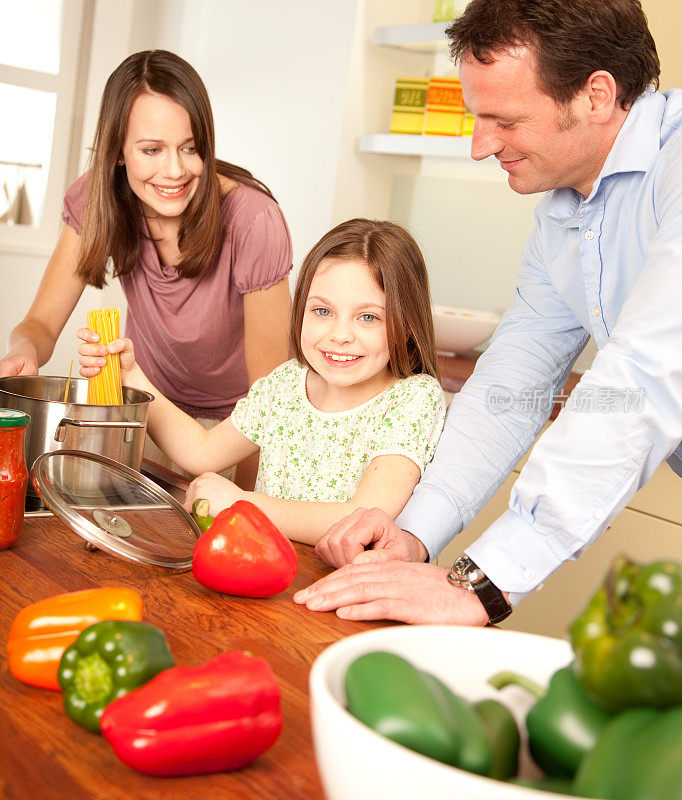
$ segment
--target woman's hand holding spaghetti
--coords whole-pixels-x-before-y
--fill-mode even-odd
[[[79,362],[81,366],[80,373],[83,377],[89,378],[97,375],[106,364],[106,355],[118,353],[120,357],[121,382],[125,385],[127,377],[137,365],[135,360],[133,343],[130,339],[124,338],[115,339],[106,346],[98,344],[99,334],[87,328],[80,328],[76,333],[83,343],[79,345],[78,350],[80,357]]]

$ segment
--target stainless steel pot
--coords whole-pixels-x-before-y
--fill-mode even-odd
[[[66,402],[64,400],[67,377],[37,376],[13,376],[0,378],[0,407],[19,409],[29,414],[31,418],[25,438],[26,462],[29,470],[36,458],[46,452],[65,449],[85,451],[108,457],[139,471],[142,462],[149,402],[154,399],[152,395],[144,391],[123,387],[124,404],[103,406],[87,404],[87,379],[71,379]],[[82,489],[87,476],[74,476],[75,484]]]

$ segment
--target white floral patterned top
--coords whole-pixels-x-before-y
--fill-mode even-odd
[[[443,426],[445,410],[444,394],[437,380],[424,374],[401,379],[383,392],[358,407],[343,412],[322,412],[309,403],[306,391],[307,368],[294,359],[283,364],[253,385],[245,398],[238,401],[231,418],[236,428],[251,441],[260,447],[260,462],[255,491],[276,497],[306,501],[345,502],[351,499],[368,465],[375,457],[383,455],[402,455],[411,459],[422,472],[432,457]]]

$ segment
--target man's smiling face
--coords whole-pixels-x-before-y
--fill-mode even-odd
[[[494,154],[508,175],[508,183],[513,190],[523,195],[571,186],[587,196],[601,168],[601,153],[591,141],[590,129],[585,118],[585,102],[580,92],[569,104],[559,104],[539,88],[534,56],[530,48],[520,47],[513,50],[494,54],[492,63],[481,63],[471,55],[460,63],[459,70],[466,105],[476,116],[472,144],[472,157],[478,161]]]

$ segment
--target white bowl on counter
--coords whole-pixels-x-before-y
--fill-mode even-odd
[[[492,312],[438,305],[432,306],[437,351],[444,354],[455,354],[469,351],[488,340],[500,321],[500,316]]]
[[[488,697],[503,701],[515,715],[523,738],[525,714],[535,700],[516,686],[498,692],[487,684],[487,679],[501,670],[519,671],[545,686],[555,671],[573,660],[569,644],[561,640],[507,630],[448,626],[393,626],[350,636],[326,648],[313,663],[309,679],[313,738],[317,763],[327,800],[375,800],[385,797],[395,800],[416,800],[420,798],[459,798],[463,800],[529,800],[540,797],[569,798],[565,795],[549,793],[540,796],[535,790],[479,776],[429,758],[393,742],[364,725],[347,711],[344,681],[347,668],[357,657],[372,651],[389,651],[408,659],[418,668],[432,672],[456,693],[472,702]],[[538,778],[540,773],[530,760],[524,740],[520,771],[523,778]]]

